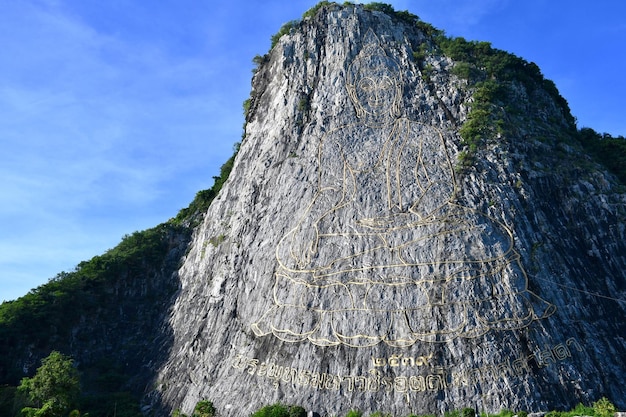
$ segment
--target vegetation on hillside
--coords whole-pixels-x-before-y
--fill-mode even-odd
[[[276,404],[265,406],[253,413],[250,417],[307,417],[307,412],[303,407],[294,405],[287,405],[276,403]]]
[[[465,79],[473,90],[471,110],[459,131],[466,149],[459,155],[462,168],[471,165],[478,149],[487,142],[496,140],[503,135],[515,136],[514,129],[520,126],[533,125],[560,140],[576,142],[582,145],[583,149],[618,178],[622,184],[626,184],[626,141],[623,136],[613,137],[608,133],[600,134],[589,128],[583,128],[577,131],[575,118],[571,114],[568,103],[560,94],[552,81],[544,78],[536,64],[528,62],[510,53],[492,48],[488,42],[471,42],[461,38],[448,38],[439,32],[435,38],[435,44],[444,54],[455,61],[452,72],[461,78]],[[520,106],[525,102],[518,99],[520,85],[529,97],[533,97],[535,103],[547,107],[550,103],[537,103],[542,98],[536,92],[545,91],[558,107],[565,123],[557,119],[543,120],[537,115],[530,119],[526,109]],[[420,53],[416,53],[416,59],[420,58]]]
[[[233,167],[235,158],[239,150],[240,142],[236,142],[233,148],[233,155],[221,166],[219,175],[213,177],[214,183],[212,187],[198,192],[193,200],[187,208],[180,210],[176,217],[170,220],[173,225],[179,225],[188,223],[188,227],[194,228],[200,221],[210,205],[221,189],[228,178]]]
[[[622,184],[626,185],[626,139],[622,136],[614,137],[607,133],[601,134],[590,128],[582,128],[579,132],[580,140],[585,150],[601,163],[612,173],[619,179]]]
[[[567,102],[559,93],[553,82],[545,78],[536,64],[527,61],[508,52],[493,48],[489,42],[468,41],[461,37],[450,38],[440,33],[433,38],[434,48],[454,61],[453,74],[467,81],[469,88],[473,91],[471,109],[459,131],[465,148],[460,157],[461,168],[472,166],[477,150],[488,143],[497,141],[504,136],[511,138],[519,136],[519,127],[533,126],[562,140],[575,137],[575,120],[572,116]],[[545,120],[538,114],[531,113],[524,106],[527,101],[532,101],[536,108],[548,109],[554,104],[557,108],[550,114],[560,114],[560,118]]]

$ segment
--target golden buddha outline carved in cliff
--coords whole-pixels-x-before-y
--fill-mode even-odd
[[[410,346],[418,341],[435,342],[461,337],[477,337],[491,330],[509,330],[522,328],[553,313],[554,307],[527,289],[528,279],[514,248],[512,231],[495,218],[453,202],[457,185],[446,145],[445,131],[401,117],[402,79],[398,64],[386,54],[371,29],[364,38],[364,46],[347,70],[346,90],[356,109],[358,122],[327,133],[321,142],[318,155],[319,168],[318,191],[292,230],[281,239],[276,248],[277,269],[273,291],[274,305],[251,327],[258,336],[272,334],[282,340],[292,342],[307,340],[317,345],[328,346],[342,344],[357,347],[370,346],[383,342],[392,346]]]

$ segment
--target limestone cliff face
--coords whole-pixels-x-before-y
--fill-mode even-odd
[[[626,291],[625,196],[616,191],[615,181],[578,150],[562,106],[546,91],[509,83],[518,111],[498,110],[506,128],[472,152],[472,164],[462,163],[467,155],[459,131],[476,101],[467,82],[454,75],[455,61],[439,52],[428,53],[421,63],[413,59],[416,50],[431,50],[432,39],[418,27],[362,6],[326,7],[281,38],[255,75],[245,137],[229,179],[198,229],[179,274],[183,285],[171,318],[174,343],[169,360],[161,370],[153,398],[164,410],[178,408],[188,413],[198,400],[211,399],[223,415],[245,415],[265,404],[278,402],[298,404],[324,415],[339,415],[353,408],[403,415],[440,412],[470,406],[489,411],[554,409],[591,401],[605,395],[625,408],[626,344]]]

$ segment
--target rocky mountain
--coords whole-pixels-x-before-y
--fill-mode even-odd
[[[626,344],[626,198],[623,187],[584,152],[566,103],[535,65],[481,43],[449,38],[409,13],[369,6],[324,4],[308,13],[302,21],[285,26],[270,53],[258,59],[243,141],[228,181],[198,227],[179,273],[182,285],[170,321],[174,344],[149,399],[157,410],[190,412],[197,401],[210,398],[224,416],[246,415],[266,403],[297,403],[322,415],[340,415],[353,408],[399,414],[442,412],[469,406],[492,412],[504,408],[533,411],[570,407],[606,396],[625,408]]]
[[[0,414],[10,408],[11,389],[23,375],[32,375],[39,360],[55,348],[73,356],[92,396],[90,406],[108,400],[115,408],[102,407],[102,416],[119,409],[123,393],[142,398],[142,410],[145,415],[168,416],[177,409],[189,415],[199,400],[211,400],[221,416],[242,416],[271,403],[297,404],[321,415],[345,415],[350,408],[399,415],[437,413],[469,407],[483,411],[568,409],[606,396],[622,409],[626,409],[626,192],[622,164],[601,165],[597,158],[625,148],[619,140],[577,130],[565,100],[534,64],[481,42],[452,39],[410,13],[395,11],[385,4],[358,5],[323,2],[280,30],[269,53],[259,57],[246,110],[245,136],[233,162],[228,160],[214,189],[200,192],[191,207],[164,225],[128,236],[118,247],[59,276],[23,298],[0,306]]]

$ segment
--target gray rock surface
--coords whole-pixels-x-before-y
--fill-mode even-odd
[[[619,404],[626,396],[625,302],[626,296],[626,195],[618,193],[615,179],[602,171],[576,147],[554,136],[555,129],[569,135],[562,110],[546,92],[518,89],[528,119],[479,150],[472,167],[461,170],[458,160],[462,148],[459,129],[473,103],[467,83],[452,74],[453,60],[435,52],[426,56],[429,83],[412,56],[427,35],[385,14],[356,7],[326,7],[280,39],[254,77],[246,133],[229,179],[198,228],[179,274],[183,284],[170,320],[175,344],[149,399],[165,415],[174,408],[189,414],[198,400],[211,399],[222,416],[246,415],[264,405],[279,402],[300,405],[321,415],[342,415],[350,409],[391,412],[397,415],[436,413],[468,407],[494,412],[504,408],[532,411],[569,407],[606,395]]]

